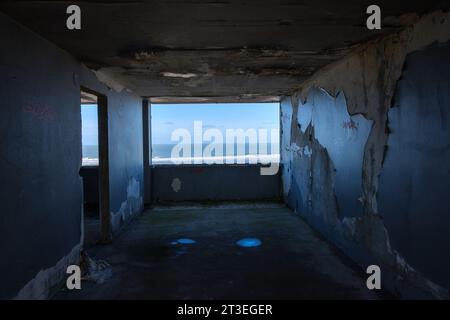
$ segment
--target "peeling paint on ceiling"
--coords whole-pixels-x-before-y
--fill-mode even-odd
[[[218,1],[80,1],[82,15],[82,29],[76,32],[68,31],[65,27],[67,1],[1,1],[0,10],[4,12],[72,54],[96,72],[97,76],[110,87],[119,91],[125,88],[142,97],[202,97],[210,101],[222,97],[245,96],[256,101],[261,96],[278,96],[289,95],[304,81],[324,66],[340,59],[368,39],[396,31],[416,21],[419,14],[449,7],[448,1],[438,0],[421,1],[413,0],[407,2],[382,0],[376,2],[382,9],[384,28],[380,31],[368,31],[365,25],[367,7],[372,1],[349,0],[344,3],[333,0],[315,1],[240,1],[236,0]]]

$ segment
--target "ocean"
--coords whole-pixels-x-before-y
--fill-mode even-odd
[[[232,155],[227,155],[227,149],[223,145],[222,156],[213,152],[210,156],[193,157],[195,145],[193,144],[190,146],[191,150],[191,154],[186,155],[182,154],[179,156],[183,159],[184,163],[238,163],[268,163],[270,162],[275,163],[279,162],[279,146],[274,144],[275,150],[272,151],[272,147],[270,143],[267,144],[267,150],[265,155],[263,150],[258,150],[258,145],[246,143],[242,144],[229,145],[231,150],[233,150]],[[152,144],[152,164],[172,164],[171,153],[176,144]],[[202,146],[203,152],[209,144],[205,142]]]
[[[213,152],[210,156],[206,157],[201,156],[196,158],[192,156],[194,152],[194,144],[191,145],[191,155],[186,155],[180,154],[184,163],[235,163],[243,163],[247,164],[252,163],[279,163],[279,146],[275,145],[275,150],[272,151],[272,147],[269,142],[267,146],[267,154],[263,154],[263,150],[258,150],[258,145],[246,143],[244,144],[229,145],[233,151],[232,155],[227,155],[225,146],[223,147],[222,156],[217,155]],[[152,164],[172,164],[174,163],[171,158],[172,149],[177,145],[175,144],[152,144]],[[83,149],[82,166],[98,165],[98,146],[94,145],[84,145]],[[205,142],[202,147],[202,151],[210,144]],[[241,149],[239,149],[243,147],[243,153]],[[250,150],[252,146],[254,150]]]
[[[98,165],[98,146],[96,145],[83,145],[82,148],[82,165],[85,166],[93,166]]]

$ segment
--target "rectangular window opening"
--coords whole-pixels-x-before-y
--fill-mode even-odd
[[[82,136],[82,166],[98,166],[99,162],[98,132],[98,106],[96,101],[88,101],[86,100],[81,103]]]
[[[265,102],[263,103],[192,103],[170,104],[151,104],[151,143],[150,160],[152,165],[189,164],[262,164],[279,163],[280,157],[280,102],[271,103]]]

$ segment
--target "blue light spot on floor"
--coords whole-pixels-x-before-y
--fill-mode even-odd
[[[244,238],[236,242],[237,245],[243,247],[256,247],[261,245],[262,243],[259,239],[255,238]]]
[[[177,240],[171,243],[174,244],[185,244],[183,245],[195,244],[196,242],[195,240],[187,238],[181,238]]]

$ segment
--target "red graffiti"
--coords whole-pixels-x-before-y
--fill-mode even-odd
[[[354,130],[358,130],[359,123],[358,125],[358,123],[353,121],[354,120],[349,120],[351,121],[344,121],[342,125],[343,128],[348,129]]]
[[[194,168],[190,171],[195,174],[199,174],[203,173],[204,169],[202,168]]]
[[[39,106],[41,105],[26,105],[23,109],[24,112],[29,113],[35,116],[37,119],[42,120],[54,120],[56,116],[54,110],[50,107],[45,105]]]

